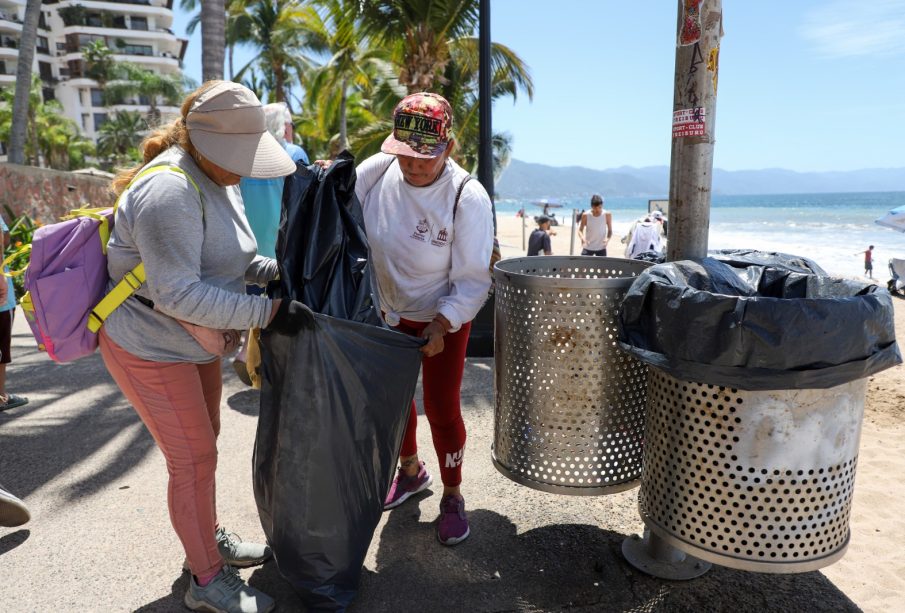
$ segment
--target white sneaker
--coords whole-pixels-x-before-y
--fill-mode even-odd
[[[266,613],[273,610],[275,602],[271,597],[248,585],[241,579],[237,570],[225,564],[219,574],[209,583],[203,587],[198,585],[194,576],[190,577],[189,588],[185,594],[184,603],[189,609],[214,613]]]

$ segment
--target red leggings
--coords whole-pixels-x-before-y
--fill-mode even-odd
[[[471,326],[470,322],[463,325],[458,332],[447,334],[444,338],[444,350],[435,356],[422,358],[422,378],[424,411],[430,425],[435,450],[437,454],[443,485],[451,487],[461,484],[461,470],[466,439],[466,433],[460,405],[460,391],[465,361],[467,343]],[[402,456],[411,456],[417,454],[417,413],[414,398],[400,454]],[[402,319],[397,330],[417,337],[429,322],[418,322]]]

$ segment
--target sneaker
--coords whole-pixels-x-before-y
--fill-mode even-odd
[[[437,533],[438,538],[441,544],[449,546],[455,545],[467,539],[470,534],[469,526],[465,510],[464,498],[450,494],[443,497],[440,502],[440,516]]]
[[[241,579],[237,570],[225,564],[219,574],[204,587],[198,585],[193,575],[190,579],[189,586],[184,598],[185,605],[192,610],[216,613],[265,613],[273,610],[275,603],[271,597],[248,585]]]
[[[227,565],[237,568],[246,568],[262,564],[272,556],[272,552],[269,546],[263,544],[243,542],[239,536],[233,533],[228,533],[225,528],[219,527],[216,532],[218,551]],[[190,567],[186,558],[183,566],[184,570],[189,571]]]
[[[14,394],[0,394],[0,411],[7,410],[23,406],[29,403],[28,398],[19,396]]]
[[[425,462],[419,461],[419,472],[414,476],[408,476],[404,471],[402,467],[400,467],[387,496],[384,505],[384,510],[388,510],[398,506],[414,495],[428,488],[432,483],[432,476],[426,471]]]
[[[0,484],[0,526],[9,527],[14,527],[22,525],[26,523],[30,520],[30,514],[28,509],[21,499],[10,493]]]

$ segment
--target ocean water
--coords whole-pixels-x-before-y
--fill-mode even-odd
[[[709,249],[744,248],[782,252],[809,257],[830,273],[837,276],[854,277],[863,275],[863,251],[874,244],[874,277],[884,281],[889,278],[887,263],[890,258],[905,258],[905,234],[874,224],[875,220],[894,208],[905,205],[905,192],[714,196],[712,200],[709,239]],[[605,207],[613,213],[615,235],[624,236],[633,221],[647,212],[648,198],[606,197]],[[501,200],[496,203],[498,215],[513,215],[524,206],[530,215],[538,215],[542,210],[529,201]],[[558,218],[568,217],[572,210],[589,208],[588,201],[562,199],[563,208],[555,209]]]

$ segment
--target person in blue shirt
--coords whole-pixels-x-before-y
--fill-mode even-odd
[[[258,245],[257,254],[275,259],[275,245],[280,220],[281,202],[284,178],[266,179],[243,178],[239,184],[244,203],[246,215]],[[305,165],[309,164],[307,153],[299,146],[292,143],[293,128],[289,111],[285,103],[274,103],[263,106],[267,129],[277,140],[295,162],[301,162]]]
[[[257,242],[257,254],[275,259],[275,247],[280,219],[284,177],[271,179],[241,178],[240,187],[245,209],[245,214]],[[265,124],[267,129],[285,149],[294,162],[309,165],[309,157],[303,148],[293,143],[293,127],[291,115],[286,103],[273,103],[264,106]],[[251,380],[246,367],[246,346],[244,342],[233,363],[233,367],[240,379],[247,385],[251,385]],[[247,293],[259,295],[265,290],[259,286],[247,286]]]
[[[27,398],[6,392],[6,366],[11,360],[10,350],[11,346],[11,331],[16,302],[15,294],[12,279],[4,276],[0,281],[0,412],[22,406],[28,403]],[[9,230],[4,219],[0,216],[0,254],[8,242],[9,238]]]

